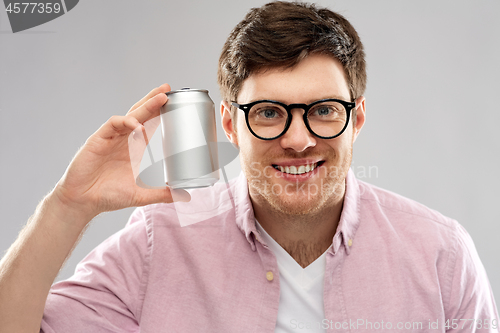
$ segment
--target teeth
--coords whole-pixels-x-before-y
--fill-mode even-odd
[[[302,174],[308,172],[309,172],[315,169],[317,165],[318,164],[314,163],[310,165],[309,164],[305,165],[298,166],[284,166],[286,167],[281,166],[277,166],[277,170],[278,169],[282,172],[290,174]]]

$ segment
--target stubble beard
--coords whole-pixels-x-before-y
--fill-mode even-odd
[[[243,169],[248,181],[249,191],[254,200],[257,200],[276,212],[288,216],[302,216],[316,213],[320,211],[324,208],[338,202],[343,197],[345,190],[345,179],[352,160],[352,146],[343,159],[341,163],[334,166],[319,166],[319,175],[321,179],[320,184],[304,182],[302,183],[291,183],[285,188],[278,182],[273,182],[271,178],[262,171],[260,177],[252,177],[247,163],[242,163]],[[335,155],[327,159],[329,161],[335,161],[337,156]]]

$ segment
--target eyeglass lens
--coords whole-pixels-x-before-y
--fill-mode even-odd
[[[272,138],[277,136],[282,133],[287,123],[288,113],[286,109],[281,105],[268,102],[263,102],[254,105],[248,112],[248,119],[251,129],[259,136],[263,138]],[[308,112],[307,117],[311,130],[317,135],[325,137],[329,137],[334,136],[340,133],[344,127],[347,120],[347,112],[343,105],[334,101],[322,102],[311,107]]]

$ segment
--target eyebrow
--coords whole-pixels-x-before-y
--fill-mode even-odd
[[[321,98],[310,100],[305,103],[295,103],[297,102],[288,103],[285,101],[277,99],[269,98],[256,98],[246,103],[238,103],[241,104],[246,104],[256,102],[256,101],[269,100],[280,102],[288,105],[291,104],[305,104],[307,105],[315,102],[319,100],[330,99],[336,99],[348,102],[351,102],[349,98],[345,98],[341,96],[335,95],[329,95],[329,96]]]

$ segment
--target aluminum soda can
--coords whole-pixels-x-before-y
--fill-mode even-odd
[[[164,159],[164,174],[167,185],[172,188],[194,188],[211,186],[219,180],[219,170],[216,129],[215,107],[206,90],[184,88],[180,90],[167,92],[168,100],[166,104],[162,106],[160,114],[161,120],[162,140]]]

